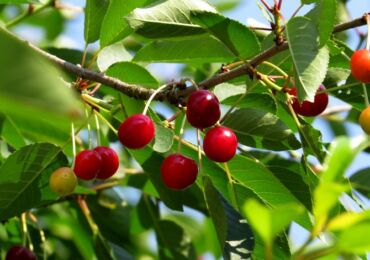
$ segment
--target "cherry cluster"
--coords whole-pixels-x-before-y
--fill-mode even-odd
[[[203,149],[207,157],[212,160],[218,162],[226,162],[232,159],[236,152],[238,142],[236,136],[232,130],[226,127],[215,125],[220,118],[221,113],[219,101],[215,95],[209,91],[205,90],[197,90],[188,97],[186,116],[188,122],[194,127],[202,130],[211,127],[213,127],[206,132],[203,144]],[[187,188],[195,182],[198,172],[198,166],[194,160],[179,153],[175,153],[165,158],[161,166],[161,174],[164,184],[169,188],[177,190],[181,190]],[[126,119],[120,126],[118,132],[118,136],[121,143],[126,147],[132,149],[140,149],[147,145],[154,138],[155,132],[154,122],[148,116],[141,114],[136,114]]]
[[[119,166],[119,160],[118,156],[114,150],[108,147],[104,146],[99,146],[94,149],[90,150],[84,150],[77,154],[75,161],[74,171],[77,177],[84,180],[91,180],[96,178],[104,180],[110,178],[117,170]]]

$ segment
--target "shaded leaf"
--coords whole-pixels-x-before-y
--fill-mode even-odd
[[[38,207],[43,205],[58,198],[57,194],[51,191],[49,187],[49,177],[53,171],[62,166],[66,166],[68,163],[67,159],[59,147],[46,143],[37,144],[26,146],[15,152],[5,161],[0,168],[0,220],[4,220],[17,215],[34,207]]]
[[[126,61],[126,62],[131,60],[132,58],[131,54],[127,51],[122,42],[120,42],[108,46],[104,48],[100,51],[98,56],[97,59],[97,65],[100,70],[101,71],[105,71],[112,65],[116,63]]]
[[[369,198],[370,196],[370,168],[364,168],[366,169],[362,169],[353,174],[350,178],[351,184],[353,187],[355,189],[363,195]]]
[[[264,148],[274,150],[285,150],[298,149],[300,145],[293,133],[279,118],[272,114],[260,110],[249,108],[242,108],[230,114],[224,121],[224,125],[232,129],[236,133],[239,142],[245,145],[258,148]]]
[[[173,130],[156,123],[155,126],[155,139],[153,147],[153,150],[157,152],[164,153],[170,150],[172,146],[174,137],[174,133]]]
[[[100,29],[106,12],[108,8],[109,2],[109,0],[86,0],[85,12],[84,31],[84,35],[85,41],[86,43],[90,43],[94,42],[98,40],[100,35]]]

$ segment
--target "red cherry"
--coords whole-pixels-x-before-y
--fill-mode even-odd
[[[36,260],[36,257],[34,253],[25,247],[21,246],[12,246],[8,251],[5,260]]]
[[[324,92],[323,93],[317,94],[315,95],[313,103],[308,101],[304,101],[300,104],[297,98],[295,98],[294,97],[292,106],[295,112],[303,116],[316,116],[322,113],[326,108],[328,104],[328,94]],[[296,88],[292,88],[289,92],[292,96],[297,96],[297,92]],[[318,89],[318,91],[325,90],[325,88],[322,84]]]
[[[142,114],[137,114],[127,118],[120,126],[118,132],[118,136],[121,143],[126,147],[132,149],[138,149],[142,148],[148,144],[154,137],[155,133],[155,129],[153,121],[147,116]]]
[[[78,153],[75,159],[75,163],[74,170],[76,176],[84,180],[90,180],[95,178],[100,170],[100,169],[102,165],[102,159],[101,157],[96,151],[92,150],[85,150],[79,153]]]
[[[202,129],[209,127],[215,124],[219,120],[221,112],[219,102],[216,96],[212,93],[206,90],[197,90],[190,95],[188,99],[187,106],[187,110],[186,114],[188,122],[194,127]]]
[[[354,52],[351,58],[350,64],[351,70],[353,77],[360,81],[364,83],[370,83],[370,51],[365,49],[361,49]]]
[[[101,157],[102,158],[102,162],[100,170],[97,174],[97,178],[100,179],[107,179],[116,173],[117,170],[119,166],[119,160],[118,156],[114,150],[108,147],[103,146],[99,146],[94,149]]]
[[[195,161],[187,157],[180,154],[173,154],[165,158],[161,166],[161,171],[162,179],[164,183],[168,188],[176,190],[180,190],[184,189],[188,187],[194,183],[197,177],[198,169],[197,165]]]
[[[216,126],[208,131],[205,136],[203,144],[203,148],[205,153],[208,158],[214,161],[219,162],[226,162],[232,159],[236,152],[238,141],[236,136],[232,130],[226,127],[220,126]]]

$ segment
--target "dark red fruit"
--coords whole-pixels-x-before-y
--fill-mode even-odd
[[[351,70],[353,77],[360,81],[364,83],[370,83],[370,51],[365,49],[361,49],[354,52],[351,58],[350,62]]]
[[[165,158],[161,166],[161,171],[162,179],[164,183],[168,188],[176,190],[180,190],[184,189],[188,187],[194,183],[197,177],[198,169],[197,165],[195,161],[187,157],[180,154],[173,154]]]
[[[202,129],[209,127],[215,124],[219,120],[221,112],[219,102],[216,96],[212,93],[206,90],[197,90],[190,95],[188,99],[187,106],[187,110],[186,114],[188,122],[194,127]]]
[[[114,150],[108,147],[102,146],[100,146],[93,149],[101,156],[102,162],[100,170],[97,174],[97,178],[100,179],[106,179],[110,177],[115,174],[119,166],[119,160],[118,156]]]
[[[8,251],[5,260],[35,260],[37,259],[34,253],[25,247],[21,246],[12,246]]]
[[[328,94],[324,92],[319,94],[316,94],[313,103],[308,101],[304,101],[300,104],[297,98],[296,99],[297,93],[297,92],[296,88],[292,88],[289,92],[292,96],[296,96],[294,97],[292,106],[295,112],[298,114],[305,116],[316,116],[322,113],[326,108],[328,104]],[[325,88],[322,84],[318,89],[318,91],[326,90],[325,89]]]
[[[118,132],[118,136],[121,143],[126,147],[132,149],[138,149],[142,148],[148,144],[154,137],[155,133],[155,129],[153,121],[147,116],[142,114],[137,114],[127,118],[120,126]]]
[[[205,136],[203,143],[203,148],[205,153],[208,158],[214,161],[219,162],[226,162],[232,159],[235,154],[237,149],[238,141],[236,136],[232,130],[226,127],[220,126],[216,126],[208,131]]]
[[[90,180],[96,178],[97,175],[101,168],[102,164],[102,159],[100,155],[96,151],[92,150],[85,150],[79,153],[78,153],[75,159],[75,163],[74,170],[76,176],[84,180]]]

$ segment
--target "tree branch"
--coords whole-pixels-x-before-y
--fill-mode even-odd
[[[140,99],[147,100],[155,90],[145,88],[140,86],[123,82],[117,79],[98,72],[83,68],[81,66],[73,64],[48,53],[30,43],[27,43],[31,48],[58,66],[65,71],[86,79],[100,83],[117,90],[128,96]],[[250,66],[255,67],[264,61],[283,51],[287,50],[289,46],[287,41],[284,41],[281,45],[277,45],[270,48],[252,58],[249,63],[229,71],[222,73],[216,75],[197,84],[200,88],[207,89],[211,88],[219,84],[235,78],[252,72]],[[185,97],[196,89],[195,86],[176,91],[168,91],[171,89],[165,89],[156,95],[155,99],[163,101],[165,100],[171,103],[180,103],[181,97]],[[339,24],[334,27],[333,33],[337,33],[342,31],[361,26],[366,24],[365,14],[364,16],[345,23]],[[167,87],[179,85],[176,83],[170,82]]]

